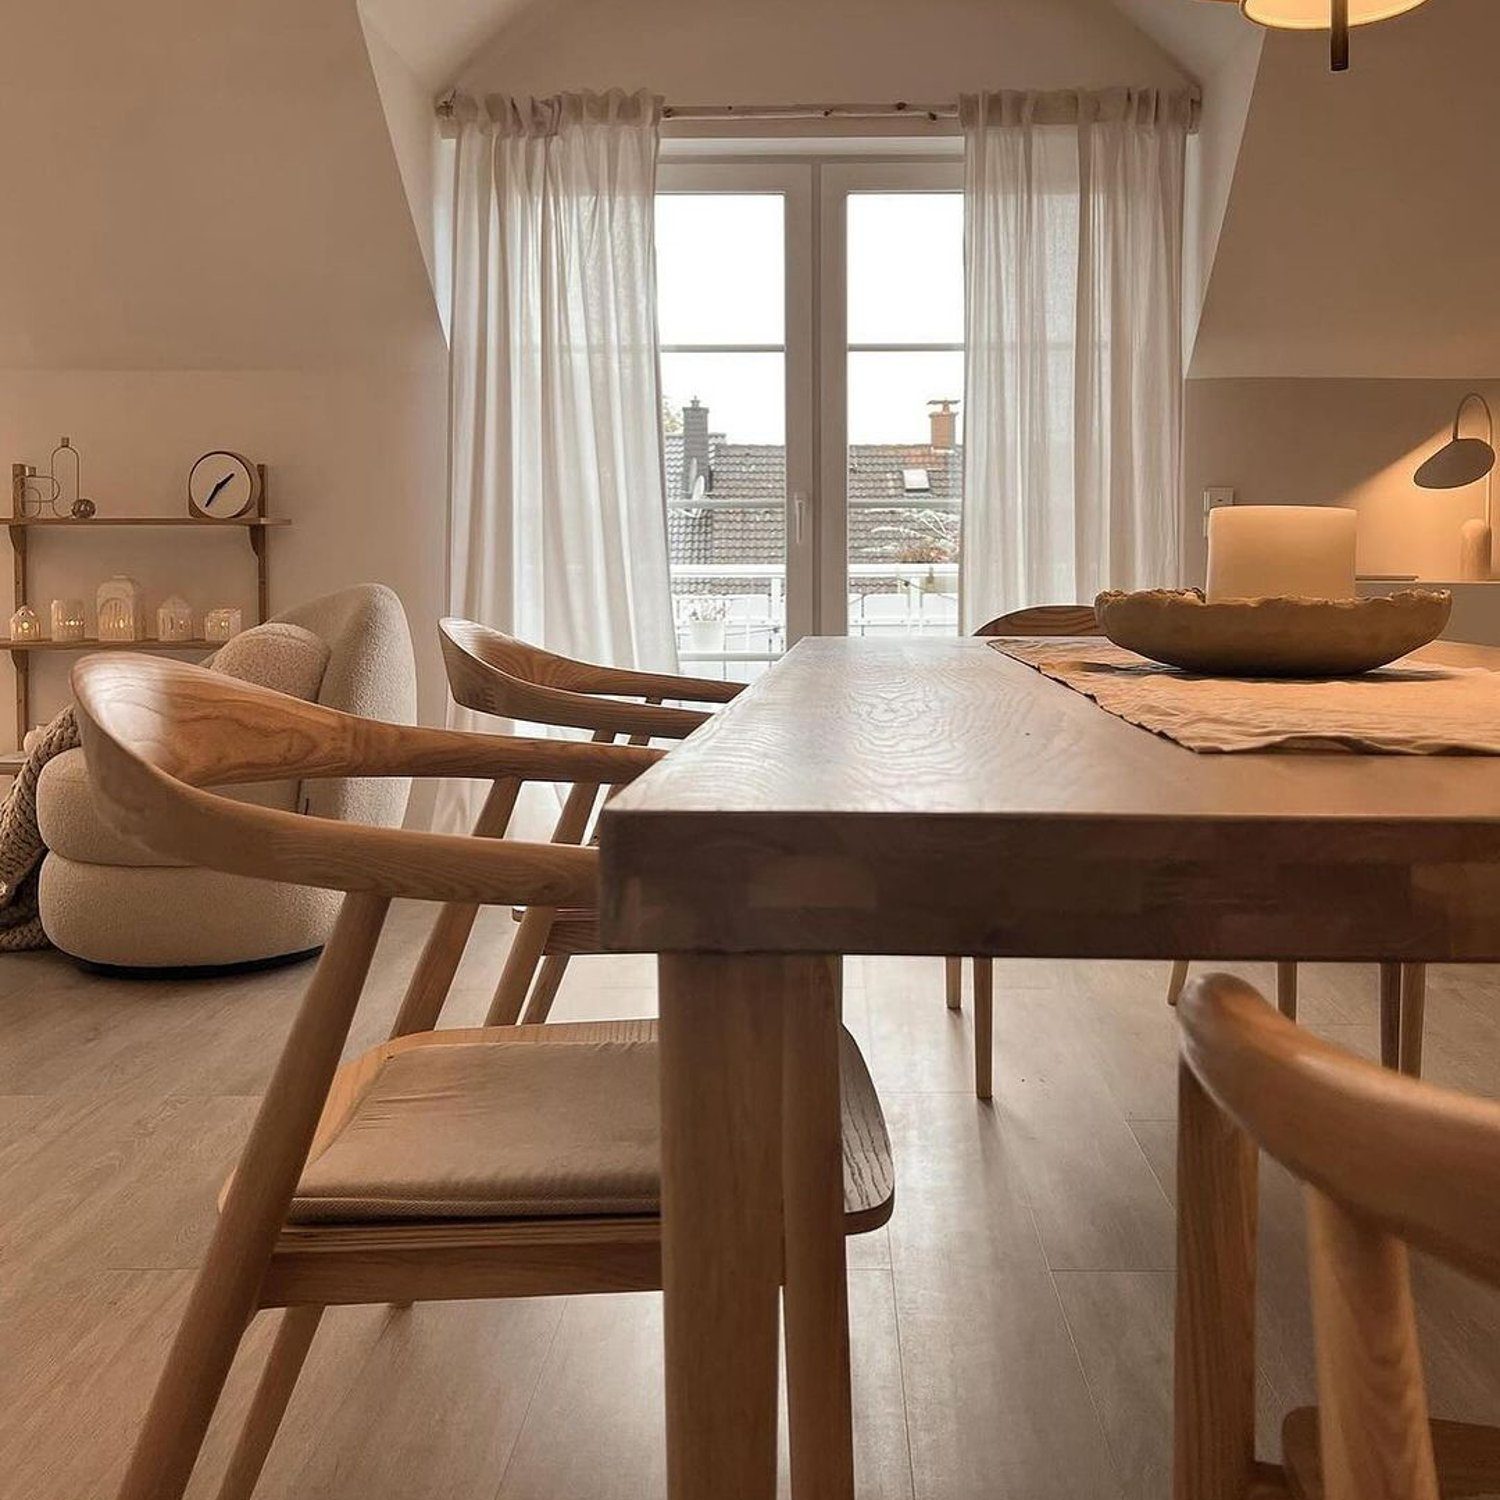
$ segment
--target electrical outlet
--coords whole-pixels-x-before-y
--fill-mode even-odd
[[[1203,490],[1204,536],[1208,536],[1209,518],[1214,509],[1234,505],[1236,500],[1236,490],[1228,487],[1208,487]]]

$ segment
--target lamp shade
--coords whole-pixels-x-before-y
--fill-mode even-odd
[[[1329,30],[1333,23],[1333,0],[1241,0],[1241,8],[1247,18],[1263,26],[1276,29],[1307,30]],[[1419,7],[1426,0],[1348,0],[1348,24],[1352,27],[1383,21]]]
[[[1422,488],[1432,490],[1446,490],[1460,488],[1477,482],[1490,474],[1496,463],[1496,452],[1489,442],[1479,438],[1468,437],[1452,439],[1422,464],[1414,475],[1415,483]]]
[[[1472,391],[1460,402],[1455,415],[1451,439],[1421,464],[1414,476],[1415,485],[1428,490],[1447,490],[1465,487],[1489,476],[1495,468],[1497,457],[1494,445],[1494,422],[1490,407],[1482,394]],[[1487,438],[1461,436],[1464,414],[1471,404],[1481,408],[1487,423]]]

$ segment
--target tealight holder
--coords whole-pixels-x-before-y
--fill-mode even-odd
[[[194,623],[192,608],[183,598],[174,595],[162,602],[156,614],[158,640],[165,642],[188,641],[193,639]]]
[[[215,643],[225,643],[242,631],[242,611],[237,607],[217,607],[206,612],[204,619],[204,635],[206,640]]]
[[[56,641],[81,641],[86,635],[87,624],[84,602],[79,599],[54,599],[50,606],[52,638]]]
[[[10,638],[13,643],[35,643],[42,640],[41,619],[29,605],[21,605],[10,617],[9,626]]]
[[[140,638],[140,590],[135,581],[124,575],[115,575],[100,585],[96,599],[99,640],[112,642],[135,641]]]

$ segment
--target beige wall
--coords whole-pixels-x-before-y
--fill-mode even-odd
[[[357,581],[386,581],[404,596],[424,666],[424,709],[440,714],[443,699],[433,623],[443,610],[445,480],[442,447],[431,440],[446,421],[442,363],[430,371],[54,371],[0,372],[0,451],[45,468],[49,450],[67,432],[82,453],[84,486],[103,514],[184,513],[186,471],[193,458],[210,448],[227,447],[269,464],[269,510],[293,521],[271,538],[271,607],[275,611]],[[30,549],[33,599],[42,610],[54,596],[77,595],[89,599],[104,576],[123,571],[140,581],[152,611],[167,593],[181,593],[199,612],[216,604],[238,604],[253,617],[255,575],[249,547],[239,534],[161,529],[111,530],[33,534]],[[42,722],[66,702],[66,660],[41,655],[34,670],[33,720]]]
[[[1186,582],[1202,584],[1206,558],[1200,495],[1206,486],[1233,486],[1240,504],[1288,503],[1353,505],[1360,513],[1358,566],[1365,572],[1412,572],[1429,579],[1451,580],[1456,572],[1458,527],[1465,518],[1483,513],[1483,485],[1448,493],[1419,491],[1410,478],[1418,463],[1450,435],[1454,409],[1470,383],[1446,381],[1269,379],[1193,379],[1187,384],[1185,478]],[[1500,412],[1500,381],[1480,386]],[[1482,418],[1470,415],[1464,431],[1482,432]]]
[[[1352,70],[1335,78],[1328,71],[1326,38],[1280,33],[1267,36],[1192,364],[1195,377],[1477,378],[1500,368],[1500,316],[1495,245],[1500,237],[1500,176],[1495,149],[1500,7],[1494,0],[1443,0],[1355,34]]]
[[[501,27],[462,70],[461,83],[471,92],[542,94],[569,88],[644,87],[688,103],[950,100],[960,91],[1000,87],[1086,87],[1120,83],[1169,85],[1183,81],[1182,70],[1107,0],[862,0],[734,0],[560,0],[527,8]]]
[[[445,693],[432,627],[445,605],[446,351],[417,226],[407,197],[353,0],[219,0],[188,15],[178,0],[138,0],[119,8],[85,0],[7,7],[7,48],[28,61],[0,92],[0,189],[12,210],[0,242],[0,462],[44,463],[59,434],[68,434],[84,456],[85,485],[103,513],[182,513],[186,468],[207,448],[233,447],[271,468],[270,508],[293,522],[272,541],[273,609],[367,578],[387,582],[403,596],[420,646],[422,713],[439,718]],[[124,569],[143,581],[151,606],[173,589],[196,605],[252,601],[248,549],[219,535],[103,532],[35,541],[34,598],[92,594],[102,576]],[[407,141],[418,139],[417,86],[384,57],[387,92],[401,101]],[[63,662],[38,666],[35,718],[64,700]],[[407,174],[420,179],[421,160],[407,151]],[[0,747],[12,743],[8,715]]]

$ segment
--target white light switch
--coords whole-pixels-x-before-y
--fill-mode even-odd
[[[1204,536],[1208,535],[1209,517],[1213,510],[1223,507],[1235,505],[1237,491],[1228,487],[1206,487],[1203,492]]]

